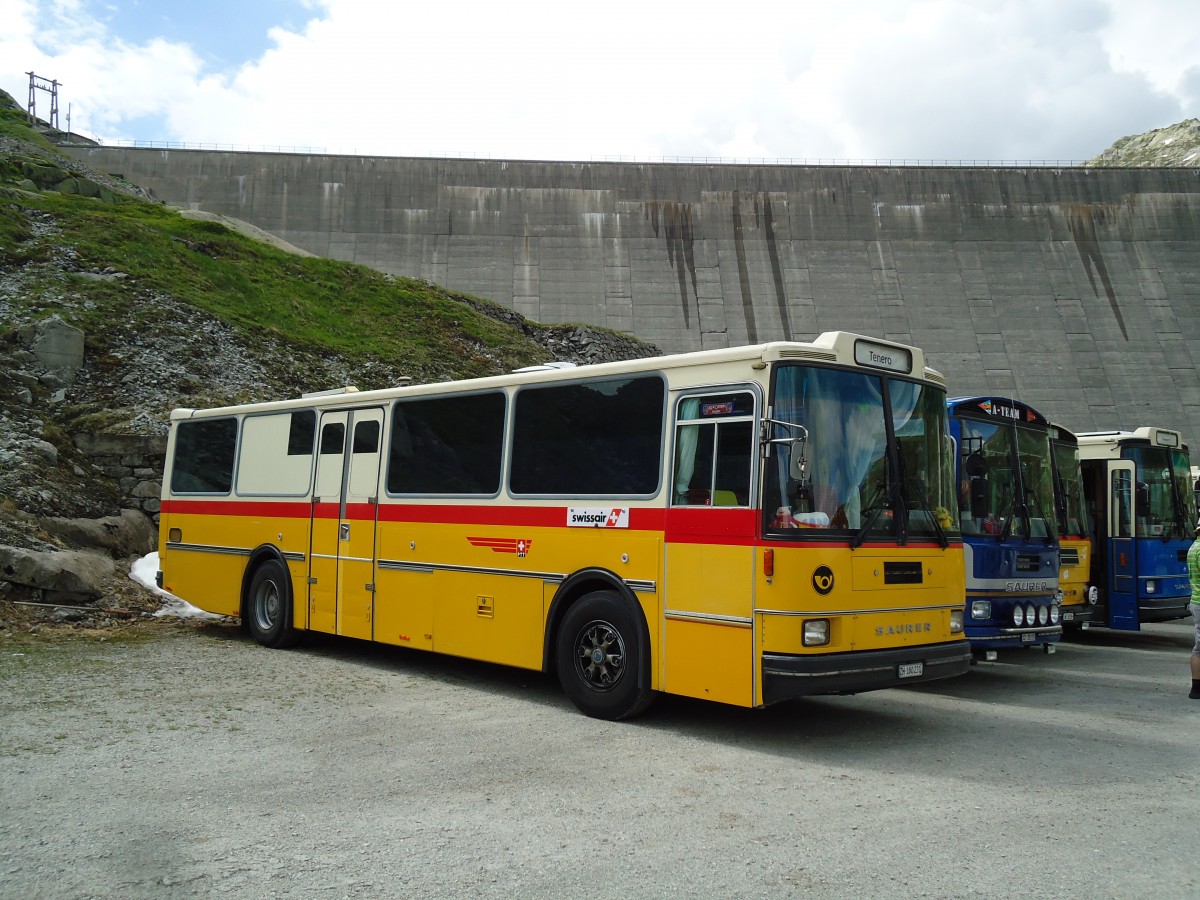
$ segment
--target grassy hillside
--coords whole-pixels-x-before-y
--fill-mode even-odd
[[[554,359],[627,358],[658,354],[653,346],[598,329],[537,325],[489,301],[453,293],[421,281],[389,276],[365,267],[292,253],[217,222],[193,219],[149,199],[136,187],[92,171],[62,155],[27,124],[24,112],[0,91],[0,400],[0,545],[28,534],[27,527],[4,522],[7,513],[98,517],[115,513],[119,495],[75,449],[74,436],[83,433],[164,434],[170,409],[275,399],[351,384],[363,389],[386,387],[407,378],[425,383],[494,374]],[[28,349],[30,328],[55,315],[84,333],[83,367],[64,376],[46,370]]]
[[[114,270],[129,276],[116,281],[70,279],[71,303],[62,302],[63,283],[57,279],[34,280],[22,293],[7,297],[6,317],[15,322],[56,312],[97,339],[108,322],[152,325],[155,307],[142,301],[148,293],[165,293],[232,326],[251,340],[263,334],[277,336],[310,352],[336,354],[350,360],[381,359],[418,380],[488,374],[546,359],[546,350],[520,328],[478,310],[489,305],[415,280],[390,277],[362,266],[292,255],[214,223],[184,218],[172,209],[120,192],[120,187],[80,176],[77,165],[61,157],[26,126],[19,110],[0,109],[0,272],[47,263],[68,247],[80,272]]]

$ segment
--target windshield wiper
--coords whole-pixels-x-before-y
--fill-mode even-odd
[[[1032,496],[1034,501],[1033,506],[1034,511],[1039,518],[1044,522],[1047,533],[1044,541],[1049,545],[1057,540],[1057,533],[1055,530],[1055,525],[1046,515],[1044,510],[1038,501],[1036,492],[1031,488],[1026,488],[1025,492],[1027,496]],[[1032,533],[1032,517],[1028,516],[1029,510],[1029,506],[1027,502],[1025,505],[1026,515],[1026,528],[1027,534],[1026,539],[1029,540]]]
[[[998,542],[1004,542],[1007,538],[1017,509],[1014,494],[1009,509],[1009,513],[1007,517],[1001,511],[1001,517],[1004,521],[1004,525],[997,537]]]
[[[919,486],[914,486],[914,492],[919,503],[921,510],[925,512],[933,526],[940,546],[944,549],[948,548],[949,541],[937,517],[934,513],[928,501],[926,494]]]
[[[880,484],[867,509],[868,515],[864,523],[852,537],[849,545],[852,550],[860,547],[882,512],[889,504],[880,502],[889,491],[885,484]]]
[[[1170,469],[1170,478],[1172,489],[1172,500],[1174,516],[1174,525],[1182,539],[1187,537],[1187,526],[1183,514],[1183,499],[1180,494],[1179,482],[1175,476],[1174,465]],[[1163,538],[1165,543],[1169,538],[1165,528]]]

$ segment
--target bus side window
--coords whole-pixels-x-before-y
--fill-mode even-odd
[[[751,497],[751,470],[755,445],[753,421],[746,417],[753,414],[752,395],[740,393],[702,398],[686,398],[680,403],[673,477],[672,506],[749,506]],[[686,421],[706,418],[706,421]]]
[[[750,497],[751,462],[753,449],[753,430],[751,422],[728,422],[718,425],[718,437],[714,499],[714,505],[748,506]]]
[[[341,455],[344,450],[344,441],[345,427],[343,423],[331,423],[325,425],[322,430],[320,449],[320,455]]]

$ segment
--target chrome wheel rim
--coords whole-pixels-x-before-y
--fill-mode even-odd
[[[256,626],[263,632],[270,631],[279,618],[281,607],[281,598],[279,589],[274,582],[268,580],[259,586],[256,592],[254,600],[254,613]]]

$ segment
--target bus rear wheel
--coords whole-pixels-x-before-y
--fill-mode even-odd
[[[259,565],[250,581],[246,609],[246,623],[251,636],[262,645],[272,648],[283,648],[293,646],[298,642],[300,635],[291,625],[292,609],[290,582],[286,568],[281,562],[271,559]]]
[[[645,686],[642,670],[645,652],[636,616],[614,591],[599,591],[587,595],[571,606],[564,617],[556,642],[556,668],[563,690],[582,713],[595,718],[614,720],[629,718],[643,711],[654,700],[655,692]]]

